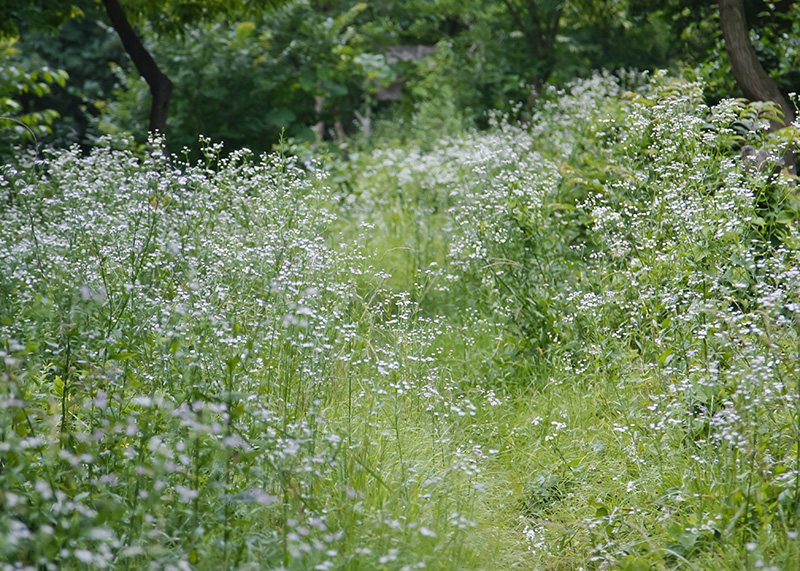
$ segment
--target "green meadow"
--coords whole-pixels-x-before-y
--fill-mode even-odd
[[[796,126],[772,133],[763,128],[775,107],[729,99],[708,106],[700,85],[660,75],[622,79],[600,74],[544,93],[535,113],[525,124],[494,115],[487,130],[383,138],[346,158],[313,151],[258,156],[207,142],[200,160],[124,150],[115,145],[45,152],[27,166],[6,167],[0,176],[0,569],[15,569],[552,570],[791,570],[800,556],[800,206],[794,177],[775,167]],[[746,143],[767,152],[767,167],[749,164],[738,151]]]

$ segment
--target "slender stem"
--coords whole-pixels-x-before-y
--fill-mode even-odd
[[[69,334],[67,334],[66,343],[66,354],[65,363],[62,375],[62,410],[61,429],[62,437],[68,433],[67,418],[67,409],[69,386],[69,372],[71,364],[71,340]],[[62,439],[62,448],[64,444],[63,437]]]
[[[800,374],[798,374],[797,384],[796,405],[796,434],[795,438],[796,442],[795,446],[796,450],[795,459],[796,463],[795,468],[796,479],[795,486],[795,527],[800,521]],[[797,346],[798,356],[800,356],[800,315],[795,314],[795,319],[797,327]]]

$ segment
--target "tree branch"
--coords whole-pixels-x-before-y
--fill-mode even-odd
[[[108,16],[124,47],[139,73],[148,84],[152,97],[149,124],[149,130],[165,133],[169,102],[172,94],[172,82],[160,69],[152,56],[147,50],[135,32],[128,19],[124,9],[117,0],[102,0]]]

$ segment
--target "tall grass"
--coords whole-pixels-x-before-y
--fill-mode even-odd
[[[0,181],[0,375],[0,560],[5,568],[504,569],[790,569],[800,554],[798,327],[798,202],[791,179],[744,168],[737,151],[745,142],[778,154],[797,129],[771,136],[758,127],[772,110],[738,100],[705,106],[700,86],[663,77],[621,79],[600,75],[546,95],[539,113],[527,127],[495,119],[492,130],[373,150],[337,167],[339,181],[328,181],[316,160],[303,167],[283,155],[256,158],[208,144],[198,165],[106,149],[52,153],[31,170],[6,169]]]
[[[8,172],[3,176],[1,324],[2,370],[0,553],[8,568],[123,567],[235,567],[303,569],[409,567],[440,561],[456,569],[474,552],[466,538],[474,524],[474,451],[464,449],[461,414],[476,408],[451,374],[447,360],[435,360],[440,339],[456,335],[442,320],[419,318],[409,297],[386,291],[379,273],[359,248],[343,243],[329,228],[336,217],[326,187],[298,170],[292,160],[275,156],[256,161],[236,152],[223,161],[210,145],[203,165],[169,165],[157,154],[140,160],[126,152],[97,149],[87,158],[72,150],[50,156],[32,172]]]
[[[356,218],[367,219],[379,212],[377,227],[389,243],[416,253],[417,276],[437,274],[438,281],[421,305],[426,311],[460,314],[476,306],[490,322],[506,326],[490,387],[512,397],[513,419],[503,418],[485,435],[502,433],[496,485],[506,489],[493,507],[509,521],[516,514],[540,568],[791,568],[798,553],[797,530],[800,505],[798,461],[798,201],[793,178],[769,174],[798,128],[770,135],[764,127],[773,109],[737,100],[706,107],[700,86],[659,76],[645,82],[598,76],[551,95],[528,129],[499,122],[491,133],[444,139],[432,149],[379,150],[359,173],[363,200],[352,209]],[[746,143],[771,151],[773,162],[761,173],[739,160],[739,148]],[[445,248],[419,246],[410,232],[397,241],[398,219],[446,244]],[[397,192],[381,193],[387,182],[397,185]],[[415,278],[404,277],[396,286],[405,289]]]

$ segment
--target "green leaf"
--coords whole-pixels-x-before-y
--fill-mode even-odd
[[[118,352],[120,353],[115,353],[109,356],[109,359],[114,360],[123,361],[135,357],[139,353],[131,352]]]

